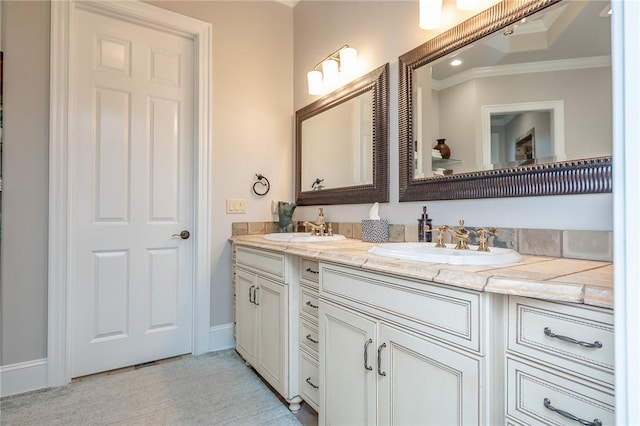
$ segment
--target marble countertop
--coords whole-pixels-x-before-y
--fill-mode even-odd
[[[377,244],[364,242],[354,239],[323,243],[283,243],[264,240],[263,235],[232,236],[229,240],[238,245],[261,248],[308,258],[361,268],[365,270],[395,274],[406,277],[416,278],[473,290],[537,298],[546,300],[578,303],[607,308],[613,308],[613,265],[609,262],[523,255],[523,262],[509,265],[466,266],[398,260],[369,254],[368,249]]]

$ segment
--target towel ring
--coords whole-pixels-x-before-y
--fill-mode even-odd
[[[258,180],[253,185],[252,189],[255,194],[259,196],[263,196],[267,194],[269,192],[270,188],[270,183],[268,179],[264,176],[261,174],[257,174],[255,175]]]

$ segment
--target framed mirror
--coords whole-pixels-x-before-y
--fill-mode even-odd
[[[296,112],[296,205],[347,204],[378,202],[388,202],[389,195],[388,172],[389,168],[388,151],[388,70],[389,64],[385,64],[312,103]]]
[[[612,115],[610,5],[608,1],[580,2],[553,0],[505,0],[401,56],[399,82],[399,169],[400,201],[414,201],[598,193],[611,192]]]

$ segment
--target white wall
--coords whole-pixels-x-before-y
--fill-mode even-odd
[[[462,13],[455,10],[455,1],[444,0],[443,26],[436,31],[423,31],[418,28],[418,1],[373,1],[369,2],[319,1],[301,1],[294,9],[294,108],[298,110],[318,98],[307,94],[305,75],[317,62],[345,43],[357,48],[363,67],[363,73],[390,61],[390,202],[380,206],[381,216],[397,224],[413,224],[421,211],[422,202],[408,203],[398,203],[398,57],[443,31],[471,16],[478,11]],[[612,230],[612,198],[611,194],[523,198],[446,201],[428,202],[430,214],[434,219],[434,224],[445,223],[453,224],[462,217],[471,226],[492,226],[503,227],[600,230]],[[369,210],[369,205],[326,206],[325,210],[326,220],[358,221],[365,217]],[[300,220],[314,219],[317,209],[313,207],[299,207],[294,218]]]
[[[231,248],[228,242],[232,222],[273,220],[270,211],[271,199],[289,201],[292,182],[291,176],[293,127],[292,87],[293,25],[293,9],[282,4],[270,1],[149,1],[151,4],[212,23],[213,27],[213,123],[212,146],[213,200],[212,205],[213,215],[211,317],[211,326],[232,323]],[[257,173],[263,174],[270,181],[271,189],[265,197],[258,197],[251,190]],[[246,199],[247,214],[226,214],[226,201],[230,198]]]

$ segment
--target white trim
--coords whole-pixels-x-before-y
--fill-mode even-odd
[[[482,136],[483,145],[482,148],[482,166],[486,169],[492,169],[493,167],[491,160],[491,113],[500,113],[534,111],[543,111],[552,110],[552,140],[554,157],[556,161],[562,161],[566,159],[565,144],[565,137],[564,100],[556,100],[554,101],[526,102],[522,103],[488,105],[483,105],[481,110]]]
[[[47,386],[65,386],[70,380],[70,348],[69,327],[67,323],[69,250],[67,237],[69,220],[68,146],[68,94],[70,29],[73,24],[75,8],[80,7],[87,8],[125,20],[156,28],[163,28],[193,39],[196,62],[195,93],[197,101],[197,109],[195,163],[195,230],[192,234],[194,239],[194,293],[193,354],[198,355],[209,351],[211,263],[211,202],[210,197],[211,165],[211,92],[210,88],[212,31],[211,24],[137,1],[118,2],[108,1],[78,0],[51,2],[50,137],[49,194],[48,329],[48,361]]]
[[[640,138],[640,122],[637,117],[640,106],[640,55],[637,48],[640,43],[640,3],[635,1],[612,1],[612,8],[613,106],[613,157],[616,162],[613,169],[614,221],[614,269],[615,355],[616,381],[615,385],[616,407],[616,425],[640,425],[640,367],[638,361],[640,350],[640,267],[638,260],[640,256],[640,243],[637,237],[640,233],[640,196],[638,192],[640,153],[638,142]]]
[[[0,366],[0,397],[8,396],[44,388],[47,387],[47,359],[41,359],[2,366]]]
[[[461,83],[477,78],[483,78],[499,76],[525,74],[531,73],[550,72],[603,67],[611,67],[611,59],[607,56],[598,56],[596,57],[591,57],[568,59],[533,62],[495,66],[481,67],[473,68],[441,80],[432,80],[432,86],[433,90],[443,90]]]
[[[233,335],[233,323],[228,323],[230,324],[226,324],[215,326],[210,327],[209,338],[209,351],[211,352],[223,350],[233,348],[235,347],[235,339]]]

